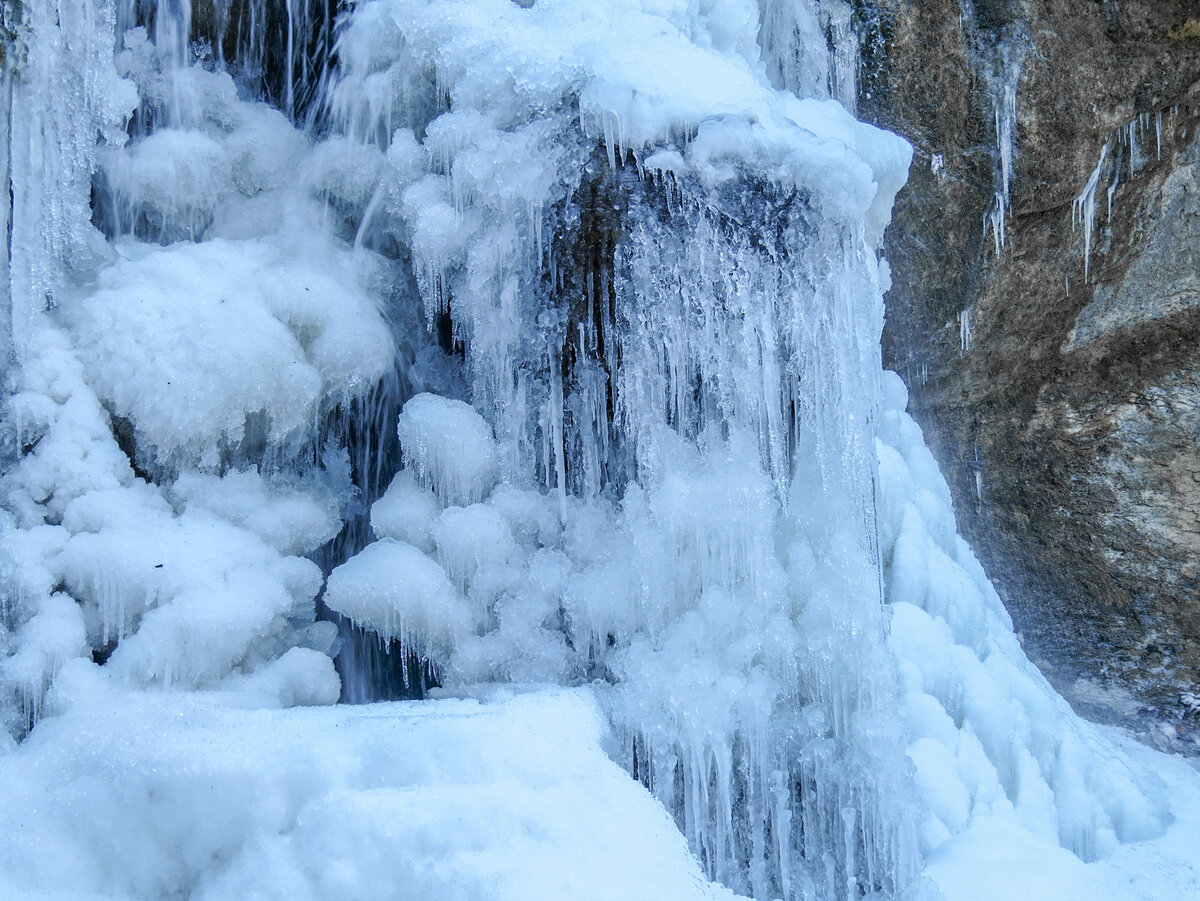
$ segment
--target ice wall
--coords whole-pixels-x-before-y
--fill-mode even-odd
[[[888,270],[876,251],[912,154],[906,143],[851,117],[853,45],[847,4],[564,0],[372,0],[343,20],[336,76],[296,75],[300,48],[324,39],[323,7],[287,6],[285,52],[265,38],[204,49],[186,4],[108,7],[84,3],[28,11],[13,87],[13,365],[5,418],[2,666],[8,731],[19,736],[41,716],[143,690],[201,690],[229,705],[332,703],[340,689],[330,659],[340,651],[344,695],[367,700],[373,688],[355,636],[369,635],[394,655],[402,678],[435,679],[450,690],[493,681],[589,685],[618,736],[612,753],[672,814],[707,876],[758,898],[917,897],[922,859],[982,818],[1001,818],[1088,859],[1163,829],[1166,809],[1147,780],[1078,723],[1021,654],[1003,610],[954,528],[948,493],[878,354]],[[272,58],[286,88],[276,108],[254,99],[253,61]]]

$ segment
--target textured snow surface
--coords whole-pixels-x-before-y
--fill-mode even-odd
[[[898,375],[885,373],[885,405],[878,427],[881,490],[880,525],[890,603],[890,646],[898,666],[900,701],[918,788],[927,805],[921,840],[926,855],[984,819],[1006,829],[1017,824],[1051,845],[1057,843],[1086,862],[1102,858],[1124,843],[1157,838],[1172,821],[1165,787],[1157,776],[1139,767],[1121,746],[1096,727],[1079,720],[1022,652],[1006,611],[969,548],[955,533],[949,491],[913,420],[902,409],[905,391]]]
[[[79,668],[64,674],[65,692],[78,692],[60,716],[46,721],[22,747],[0,758],[0,896],[31,901],[65,898],[135,901],[183,897],[211,901],[254,898],[299,901],[458,899],[465,901],[528,901],[532,899],[734,901],[734,893],[706,882],[666,810],[604,754],[608,728],[587,691],[498,692],[489,700],[446,700],[288,711],[232,708],[218,696],[95,693],[90,674]]]
[[[735,899],[733,893],[705,881],[667,812],[605,754],[614,739],[588,690],[480,688],[479,697],[350,707],[275,710],[261,697],[116,691],[98,684],[86,665],[72,665],[60,681],[57,709],[22,746],[0,756],[0,896],[28,901],[140,901],[181,897],[200,899],[487,899]],[[1103,862],[1088,864],[1007,820],[984,816],[930,855],[927,871],[947,901],[1172,901],[1193,896],[1200,886],[1194,839],[1200,829],[1200,780],[1195,770],[1106,731],[1103,738],[1167,780],[1177,821],[1160,840],[1124,846]]]

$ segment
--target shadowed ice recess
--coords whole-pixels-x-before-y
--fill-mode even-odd
[[[1187,767],[1078,719],[1023,655],[1003,606],[956,529],[948,490],[878,349],[890,272],[878,249],[912,155],[905,141],[852,118],[856,41],[843,0],[365,0],[340,9],[321,1],[49,0],[21,5],[3,70],[9,180],[4,433],[0,454],[0,895],[34,899],[808,899],[1181,897],[1197,887],[1198,779]]]

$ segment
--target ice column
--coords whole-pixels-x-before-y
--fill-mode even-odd
[[[84,271],[95,258],[98,235],[91,226],[90,191],[100,145],[96,137],[117,145],[124,142],[123,120],[135,101],[131,86],[119,80],[112,64],[114,4],[90,0],[55,0],[23,4],[8,120],[10,140],[9,169],[12,195],[10,253],[11,326],[16,360],[28,359],[31,329],[39,312],[54,306],[56,294],[67,286],[72,272]]]
[[[875,891],[892,898],[908,891],[918,869],[901,739],[894,721],[883,630],[874,516],[872,430],[879,367],[878,332],[882,310],[872,257],[855,234],[777,187],[750,182],[723,196],[721,207],[684,189],[669,219],[655,209],[666,201],[652,190],[635,190],[616,268],[619,357],[617,417],[634,459],[638,483],[668,534],[666,548],[641,573],[644,595],[678,611],[668,614],[655,652],[636,647],[619,659],[628,681],[617,688],[617,715],[635,735],[632,766],[677,816],[711,875],[756,897],[855,898]],[[676,677],[661,687],[671,698],[656,697],[655,678],[712,666],[721,673],[710,685]],[[692,469],[680,468],[674,442],[684,436],[701,452]],[[718,653],[721,642],[758,644],[756,651]],[[691,479],[691,501],[670,493],[682,477]],[[680,648],[688,640],[709,659],[701,665]],[[729,615],[731,633],[715,625]]]

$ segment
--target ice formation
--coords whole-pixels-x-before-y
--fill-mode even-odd
[[[1028,26],[1017,13],[995,9],[980,9],[974,0],[960,0],[961,22],[971,48],[972,63],[985,88],[993,116],[995,139],[994,191],[992,205],[984,215],[984,237],[991,233],[994,251],[997,257],[1001,255],[1007,239],[1006,228],[1011,211],[1011,198],[1017,147],[1019,85],[1025,56],[1030,45]]]
[[[1089,176],[1081,192],[1072,200],[1072,228],[1082,227],[1084,274],[1085,283],[1089,279],[1092,249],[1097,221],[1097,194],[1103,181],[1107,181],[1105,210],[1108,220],[1112,221],[1114,196],[1122,183],[1134,177],[1150,160],[1140,145],[1145,133],[1154,130],[1154,160],[1161,160],[1165,133],[1169,142],[1177,133],[1182,112],[1179,106],[1173,106],[1150,113],[1140,113],[1124,125],[1105,136],[1096,166]]]
[[[1072,213],[1072,225],[1082,225],[1084,235],[1084,274],[1085,282],[1089,275],[1092,239],[1095,224],[1096,194],[1109,148],[1107,143],[1102,146],[1098,162],[1081,193],[1073,200]]]
[[[206,52],[187,4],[143,4],[59,0],[23,7],[21,56],[6,60],[13,196],[0,557],[3,592],[0,679],[6,733],[26,741],[0,758],[0,888],[27,894],[97,890],[116,897],[413,897],[604,897],[725,898],[916,898],[955,882],[953,863],[999,833],[1087,862],[1170,832],[1171,807],[1152,771],[1072,714],[1023,656],[1002,606],[955,528],[949,494],[878,348],[888,271],[877,250],[912,155],[904,141],[852,118],[854,39],[843,1],[369,0],[343,18],[333,71],[327,4],[220,6]],[[262,709],[333,702],[342,693],[358,699],[388,648],[406,683],[414,660],[452,693],[499,681],[543,688],[492,709],[444,698],[401,708],[287,713]],[[160,800],[224,831],[162,831]],[[105,811],[96,830],[68,820],[72,803]],[[196,793],[208,778],[228,789],[218,811]],[[77,786],[44,806],[35,799],[58,779]],[[594,805],[603,842],[577,828]],[[36,805],[30,838],[13,835]]]
[[[423,392],[409,400],[398,417],[397,430],[401,445],[405,469],[415,477],[418,487],[430,489],[442,503],[471,504],[478,502],[493,487],[496,476],[496,450],[489,425],[469,404]]]

